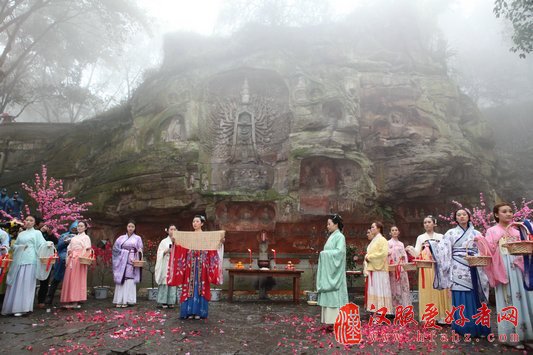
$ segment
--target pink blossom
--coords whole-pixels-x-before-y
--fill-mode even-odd
[[[58,234],[67,230],[69,224],[74,221],[83,219],[82,213],[87,211],[92,204],[91,202],[80,203],[75,201],[76,197],[68,197],[70,191],[64,191],[63,180],[47,176],[47,165],[42,165],[41,175],[35,173],[35,180],[31,186],[24,183],[21,184],[22,188],[26,191],[29,197],[34,200],[37,206],[36,209],[47,224],[53,234]],[[27,204],[25,207],[25,213],[30,215],[30,210]]]

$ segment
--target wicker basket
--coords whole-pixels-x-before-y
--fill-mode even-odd
[[[50,261],[50,265],[54,265],[56,263],[57,259],[59,259],[57,255],[57,251],[53,245],[51,246],[54,250],[54,254],[52,256],[48,257],[40,257],[40,263],[47,266]]]
[[[402,264],[403,269],[406,271],[416,271],[417,269],[417,267],[415,263],[405,263],[407,264]]]
[[[142,251],[139,251],[140,257],[140,259],[138,260],[134,260],[133,262],[133,266],[136,267],[143,267],[145,263],[145,261],[143,259],[143,255]]]
[[[418,269],[414,263],[400,263],[398,264],[389,264],[389,272],[393,272],[396,270],[394,270],[397,266],[401,266],[405,271],[414,271]]]
[[[435,263],[435,262],[431,260],[415,259],[416,267],[419,268],[432,268]]]
[[[533,254],[533,241],[519,241],[515,242],[508,242],[502,245],[502,246],[507,248],[510,254],[515,255],[529,255]]]
[[[472,267],[483,267],[488,266],[491,262],[492,258],[491,256],[479,255],[474,255],[472,256],[468,255],[469,247],[473,244],[473,240],[472,240],[466,244],[466,254],[465,259],[471,268]]]
[[[80,264],[85,265],[91,265],[95,260],[95,256],[94,251],[91,247],[88,257],[87,255],[83,255],[79,257],[79,260]]]
[[[39,257],[41,264],[46,265],[48,265],[49,260],[50,261],[50,265],[54,265],[59,258],[55,255],[51,257]]]
[[[507,242],[501,245],[505,247],[511,255],[529,255],[533,254],[533,241],[529,240],[521,240],[509,241],[512,237],[507,237]],[[513,226],[517,226],[521,234],[523,233],[527,237],[529,233],[526,227],[522,223],[518,222],[512,222],[507,228],[507,229]]]

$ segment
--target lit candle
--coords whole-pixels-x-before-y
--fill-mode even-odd
[[[250,261],[249,267],[251,270],[252,266],[252,253],[251,249],[248,249]]]
[[[273,253],[273,259],[274,263],[273,267],[275,270],[276,266],[276,251],[275,249],[271,249],[271,250]]]

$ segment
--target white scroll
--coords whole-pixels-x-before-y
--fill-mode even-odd
[[[171,237],[175,242],[177,244],[185,248],[192,250],[218,250],[222,245],[222,241],[225,237],[225,233],[224,229],[219,231],[193,232],[174,231]]]

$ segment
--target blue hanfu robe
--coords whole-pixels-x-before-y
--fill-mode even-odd
[[[33,309],[37,277],[36,279],[36,270],[39,262],[38,251],[46,242],[39,230],[29,228],[19,234],[13,246],[13,261],[9,269],[7,276],[7,287],[1,314],[5,315],[10,314],[31,312]]]
[[[483,302],[488,304],[489,286],[488,279],[482,268],[470,267],[465,259],[468,247],[470,251],[477,254],[477,249],[473,241],[476,236],[481,236],[480,232],[474,229],[470,221],[468,227],[465,231],[461,226],[448,230],[441,241],[429,241],[432,254],[435,261],[435,271],[434,288],[440,290],[451,288],[452,292],[452,307],[464,306],[464,316],[469,320],[462,326],[454,322],[460,319],[459,311],[454,312],[454,320],[452,324],[452,329],[459,334],[463,335],[468,334],[473,337],[487,336],[490,332],[490,327],[484,326],[480,323],[476,325],[476,319],[472,318],[477,313]]]

